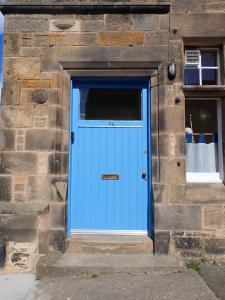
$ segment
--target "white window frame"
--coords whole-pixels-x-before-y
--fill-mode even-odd
[[[186,60],[185,63],[185,69],[198,69],[199,71],[199,86],[206,86],[202,84],[202,70],[207,69],[217,70],[218,78],[217,76],[217,81],[216,85],[219,85],[221,82],[220,65],[220,52],[218,48],[196,48],[192,50],[197,50],[199,51],[199,65],[197,65],[195,66],[186,64]],[[212,67],[202,66],[202,61],[201,57],[202,53],[200,52],[205,51],[212,51],[213,49],[216,53],[217,51],[217,65],[216,67]],[[190,50],[192,49],[185,49],[186,52],[186,50]]]
[[[189,183],[219,183],[223,182],[224,177],[223,160],[223,156],[222,135],[222,106],[221,99],[215,98],[187,98],[186,101],[191,100],[204,100],[217,101],[217,117],[218,137],[218,143],[219,163],[219,172],[208,172],[210,173],[204,172],[205,173],[199,172],[186,172],[186,181]]]

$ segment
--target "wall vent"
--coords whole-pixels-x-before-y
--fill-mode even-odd
[[[187,66],[191,66],[195,67],[195,66],[197,67],[200,63],[200,51],[198,50],[185,50],[185,65]]]

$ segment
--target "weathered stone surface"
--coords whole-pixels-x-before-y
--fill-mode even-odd
[[[157,135],[153,135],[152,140],[152,153],[154,156],[158,154],[157,153],[159,150],[161,156],[170,157],[184,157],[185,151],[184,134],[174,134],[170,133],[172,134],[160,134],[159,137]]]
[[[49,243],[51,252],[52,251],[56,251],[55,250],[64,252],[65,248],[65,241],[66,235],[65,230],[51,230],[50,233],[49,239],[50,239]]]
[[[13,127],[17,128],[17,127],[21,128],[32,127],[33,119],[33,106],[29,105],[30,106],[14,106],[6,105],[2,107],[0,118],[0,124],[4,127],[9,127],[13,128]]]
[[[109,32],[99,32],[98,37],[99,35],[99,37],[98,41],[101,46],[127,46],[142,45],[144,42],[144,36],[145,36],[143,32],[116,32],[113,31]]]
[[[12,178],[7,176],[0,176],[0,201],[4,201],[6,202],[11,201],[12,195]]]
[[[81,31],[90,32],[100,31],[104,29],[104,22],[100,20],[90,20],[86,21],[83,22],[82,20],[80,23],[80,29]]]
[[[13,60],[12,67],[13,77],[19,79],[38,79],[40,76],[40,60],[41,59],[28,57],[24,58],[20,57],[22,58],[17,58]]]
[[[155,229],[158,230],[172,230],[177,229],[182,230],[201,230],[202,226],[201,207],[196,205],[195,206],[179,205],[156,205],[155,208]]]
[[[46,15],[41,15],[37,14],[33,15],[21,15],[17,14],[19,15],[8,15],[6,16],[5,25],[5,32],[43,32],[48,31],[49,25],[48,16]]]
[[[170,197],[169,190],[169,185],[162,184],[158,183],[154,183],[156,184],[153,184],[153,199],[154,203],[169,203],[169,195]]]
[[[171,19],[171,28],[178,28],[178,32],[181,36],[186,37],[212,37],[214,36],[221,37],[225,36],[225,23],[224,14],[218,12],[215,19],[215,13],[202,13],[176,14],[172,14]]]
[[[225,227],[225,207],[223,206],[216,206],[212,205],[214,206],[204,208],[203,211],[203,216],[204,220],[203,223],[203,227],[207,229],[212,229],[223,230]]]
[[[132,17],[132,21],[133,29],[136,30],[155,30],[159,28],[159,17],[156,15],[145,15],[133,14]]]
[[[3,83],[2,96],[1,101],[3,105],[6,104],[12,105],[16,105],[19,104],[19,85],[18,81],[9,80],[11,81],[6,81]]]
[[[67,183],[67,179],[62,177],[52,177],[51,180],[51,201],[64,201],[64,203],[67,199],[67,187],[68,189]]]
[[[199,204],[205,204],[203,203],[210,204],[224,204],[224,196],[225,188],[223,184],[219,183],[218,184],[214,183],[213,184],[207,183],[202,184],[200,183],[188,183],[187,186],[186,196],[186,200],[190,203]]]
[[[224,255],[225,253],[225,239],[206,239],[205,242],[205,250],[207,254],[214,255]]]
[[[132,25],[131,21],[131,17],[130,15],[114,14],[110,14],[105,16],[105,30],[114,31],[126,31],[131,29]]]
[[[168,31],[164,31],[160,32],[152,31],[154,32],[150,32],[146,33],[145,44],[145,45],[149,46],[160,45],[167,45],[168,43]]]
[[[59,32],[63,31],[68,32],[76,32],[80,30],[80,22],[71,18],[61,18],[59,19],[54,19],[50,20],[50,26],[49,30],[55,32]]]
[[[20,56],[29,57],[37,57],[41,56],[42,52],[43,52],[43,48],[42,47],[28,46],[26,47],[21,47],[20,50]]]
[[[43,201],[48,202],[50,198],[50,181],[49,177],[45,176],[30,176],[28,177],[27,186],[27,200],[30,201]]]
[[[8,34],[4,34],[4,56],[7,57],[14,57],[19,55],[19,34],[17,33],[12,33]]]
[[[185,126],[184,121],[185,120],[184,115],[184,111],[183,107],[167,107],[165,108],[161,108],[160,111],[160,119],[159,117],[160,128],[162,132],[173,133],[184,133]]]
[[[186,184],[171,184],[170,187],[170,203],[178,204],[185,203],[186,188]]]
[[[12,129],[4,129],[2,128],[0,132],[0,151],[13,151],[15,148],[15,131]]]
[[[63,124],[63,114],[62,107],[58,106],[49,106],[49,117],[48,115],[49,121],[49,127],[54,128],[61,128]]]
[[[49,173],[52,174],[67,174],[68,170],[68,153],[61,153],[57,152],[49,155],[48,165],[49,169]]]
[[[33,215],[0,215],[0,240],[6,242],[10,241],[21,242],[27,242],[34,241],[36,238],[37,220],[37,216]]]
[[[61,148],[61,132],[59,131],[48,129],[30,129],[26,131],[25,138],[25,149],[28,150],[37,150],[47,151],[54,150],[60,150]]]
[[[170,232],[168,231],[157,231],[156,230],[154,239],[155,241],[155,253],[161,255],[167,255],[169,254],[170,238]]]
[[[184,237],[174,237],[175,243],[177,249],[185,249],[185,250],[189,249],[200,248],[202,247],[201,240],[200,238]]]
[[[65,228],[65,205],[63,204],[51,204],[50,207],[50,225],[51,229],[54,229]]]
[[[37,166],[37,157],[35,153],[27,152],[26,153],[20,152],[6,152],[0,154],[0,174],[10,174],[17,175],[15,174],[22,175],[31,174],[31,173],[35,174]]]

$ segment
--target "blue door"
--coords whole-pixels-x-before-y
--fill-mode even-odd
[[[150,171],[148,167],[149,152],[148,145],[148,131],[149,117],[148,109],[149,103],[149,82],[143,78],[127,80],[123,78],[118,80],[94,79],[78,79],[73,80],[71,126],[70,183],[70,228],[71,232],[127,232],[148,233],[150,221],[149,201],[150,189]]]

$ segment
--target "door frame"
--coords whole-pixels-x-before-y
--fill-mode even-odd
[[[72,163],[72,142],[71,138],[73,130],[73,121],[72,123],[74,112],[74,95],[75,83],[78,87],[82,87],[82,83],[86,85],[89,83],[92,87],[96,84],[110,83],[113,87],[118,87],[123,86],[124,88],[124,83],[137,83],[137,87],[147,88],[147,105],[146,109],[147,117],[147,148],[148,152],[147,161],[148,187],[147,196],[148,194],[147,215],[147,230],[148,236],[152,237],[153,233],[153,201],[152,178],[152,157],[151,140],[152,142],[151,133],[151,93],[150,95],[151,87],[151,77],[141,76],[136,77],[124,76],[113,77],[101,76],[97,76],[95,77],[72,77],[71,80],[70,108],[70,119],[69,142],[69,155],[68,178],[68,192],[67,215],[67,235],[69,238],[72,234],[71,229],[71,223],[72,215],[71,217],[72,189],[72,173],[71,169]],[[114,234],[110,231],[104,230],[100,232],[103,234]],[[113,233],[120,235],[119,231]],[[119,84],[118,85],[118,81],[123,83]],[[93,234],[97,234],[97,230],[96,232]],[[88,232],[89,234],[92,232]],[[76,133],[75,136],[76,139]]]

